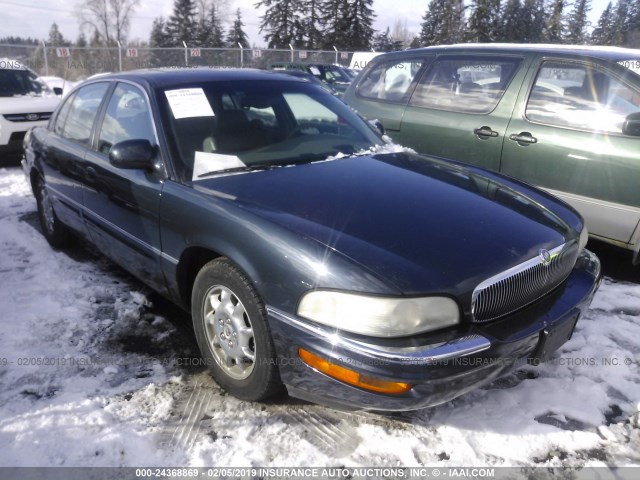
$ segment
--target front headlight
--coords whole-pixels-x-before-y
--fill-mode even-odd
[[[297,311],[298,315],[325,325],[349,332],[376,337],[398,337],[418,334],[456,325],[460,320],[460,313],[456,302],[447,297],[397,298],[382,297],[321,290],[307,293],[302,297]]]
[[[585,247],[588,241],[588,231],[586,226],[583,226],[582,232],[581,232],[579,240],[579,252],[581,252]]]

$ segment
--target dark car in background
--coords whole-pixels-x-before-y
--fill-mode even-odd
[[[334,95],[338,95],[338,92],[334,89],[327,83],[320,80],[312,74],[301,70],[286,69],[284,70],[278,70],[278,72],[284,74],[292,76],[298,78],[303,79],[313,84]]]
[[[464,44],[403,51],[374,57],[345,95],[344,100],[366,118],[379,120],[394,140],[419,152],[461,161],[497,171],[541,187],[571,204],[584,216],[591,236],[633,251],[635,263],[640,263],[640,54],[637,50],[608,47],[567,46],[563,45]]]
[[[343,67],[331,64],[292,62],[278,62],[268,65],[268,70],[290,70],[306,72],[312,75],[328,85],[337,92],[339,96],[342,96],[355,77],[349,72],[345,71]]]
[[[599,260],[585,248],[587,233],[579,213],[548,194],[495,173],[406,152],[396,146],[384,146],[379,134],[340,100],[303,80],[271,72],[198,69],[130,72],[99,77],[74,88],[54,114],[48,127],[34,128],[27,137],[24,168],[35,193],[43,234],[55,248],[66,244],[71,234],[81,236],[132,274],[190,312],[199,347],[217,383],[238,398],[261,401],[286,388],[291,395],[327,403],[379,410],[415,409],[444,402],[510,371],[519,361],[544,360],[570,338],[576,323],[589,304],[600,280]]]

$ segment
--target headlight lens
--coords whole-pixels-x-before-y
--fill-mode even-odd
[[[583,226],[582,232],[581,232],[579,240],[579,252],[581,252],[585,247],[588,241],[588,231],[586,226]]]
[[[325,325],[349,332],[377,337],[401,337],[431,331],[458,324],[460,320],[460,313],[456,302],[446,297],[398,298],[380,297],[340,292],[317,290],[304,295],[298,307],[298,315]]]

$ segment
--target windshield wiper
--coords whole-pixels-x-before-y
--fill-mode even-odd
[[[246,172],[262,170],[267,170],[271,169],[275,166],[271,164],[256,164],[252,165],[248,165],[217,170],[214,170],[200,175],[196,178],[201,178],[214,175],[221,174],[239,172]]]
[[[241,172],[247,172],[263,170],[268,170],[290,166],[310,163],[323,160],[331,156],[327,154],[316,154],[308,153],[306,154],[302,154],[296,157],[280,161],[267,163],[260,163],[211,171],[200,175],[196,178],[201,178],[221,174]]]

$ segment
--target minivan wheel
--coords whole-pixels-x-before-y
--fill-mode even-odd
[[[234,264],[226,258],[220,258],[207,263],[196,276],[191,299],[193,325],[200,350],[215,380],[220,386],[233,395],[243,400],[256,401],[267,399],[281,390],[282,386],[280,379],[276,354],[267,321],[266,310],[260,297],[249,278]]]
[[[43,180],[39,179],[34,188],[36,200],[39,220],[43,234],[50,245],[55,248],[61,248],[67,246],[70,242],[70,233],[66,226],[60,222],[54,210],[52,200]]]

